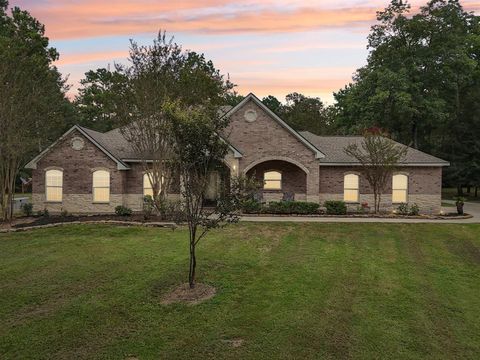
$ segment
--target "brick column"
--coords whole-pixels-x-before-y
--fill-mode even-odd
[[[320,199],[319,198],[319,165],[316,163],[309,167],[309,173],[307,174],[306,195],[306,200],[310,202],[314,202],[318,203]]]

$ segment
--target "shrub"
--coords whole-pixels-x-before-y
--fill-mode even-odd
[[[282,201],[278,202],[271,202],[266,206],[265,212],[276,214],[304,214],[302,215],[310,214],[314,214],[318,213],[319,208],[319,204],[311,202],[293,201]]]
[[[68,211],[66,209],[62,209],[61,213],[61,217],[68,217],[69,215]]]
[[[410,206],[409,215],[414,216],[420,215],[419,214],[419,206],[415,203]]]
[[[262,203],[255,199],[246,199],[248,200],[244,200],[242,204],[242,211],[245,213],[260,213],[262,210]]]
[[[151,195],[146,195],[145,197],[144,195],[143,207],[143,211],[144,219],[147,220],[151,217],[152,214],[155,207],[154,208],[154,203],[153,199]]]
[[[341,201],[329,200],[330,201],[325,201],[324,205],[326,208],[326,213],[329,215],[345,215],[347,212],[347,207],[345,202]]]
[[[116,215],[123,216],[128,216],[132,215],[133,212],[132,209],[129,208],[121,205],[119,205],[115,207],[115,211]]]
[[[31,203],[24,203],[23,205],[22,203],[21,209],[25,216],[31,216],[33,213],[33,204]]]
[[[401,215],[409,215],[409,208],[407,203],[401,203],[397,208],[397,212]]]

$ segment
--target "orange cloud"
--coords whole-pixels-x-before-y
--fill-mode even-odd
[[[172,32],[234,33],[271,32],[295,32],[330,27],[353,26],[374,20],[376,8],[369,7],[326,9],[316,6],[295,8],[287,10],[276,7],[271,7],[256,9],[251,8],[222,11],[221,5],[228,5],[229,1],[213,0],[169,2],[157,2],[144,0],[139,3],[124,0],[114,5],[90,1],[60,4],[34,7],[30,11],[47,25],[47,34],[51,37],[57,39],[80,38],[113,35],[131,35],[136,33],[155,32],[162,28]]]
[[[107,52],[83,53],[71,54],[65,55],[61,55],[59,60],[55,64],[59,66],[77,64],[88,63],[96,61],[110,61],[115,59],[128,58],[128,51],[105,51]]]
[[[192,0],[170,1],[148,0],[118,0],[114,2],[107,2],[95,0],[71,1],[52,0],[42,1],[15,0],[11,3],[26,8],[47,25],[47,34],[51,37],[57,39],[82,38],[115,35],[133,35],[137,33],[151,33],[163,29],[173,32],[220,33],[220,34],[243,33],[295,32],[335,27],[355,27],[362,24],[375,22],[376,12],[387,5],[387,0],[366,0],[361,6],[350,0],[343,1],[341,6],[337,3],[329,4],[325,1],[289,0],[244,0],[240,3],[232,0]],[[479,0],[463,0],[466,10],[478,10],[480,6]],[[417,9],[426,1],[412,0],[412,8]]]

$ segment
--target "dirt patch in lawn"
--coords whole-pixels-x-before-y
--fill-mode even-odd
[[[239,339],[234,339],[222,340],[222,342],[229,345],[233,348],[237,348],[243,345],[244,341],[243,339],[237,338]]]
[[[207,284],[197,283],[193,289],[190,288],[188,283],[184,283],[174,289],[171,292],[164,296],[161,302],[162,304],[166,305],[174,303],[182,303],[190,305],[195,305],[205,301],[212,298],[216,295],[216,290],[214,287]]]

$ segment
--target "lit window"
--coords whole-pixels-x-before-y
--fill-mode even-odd
[[[344,176],[344,201],[347,202],[358,202],[359,200],[359,176],[355,174],[348,174]]]
[[[281,190],[282,186],[282,175],[280,172],[274,171],[264,172],[264,189],[269,190]]]
[[[408,192],[408,176],[406,175],[401,174],[397,174],[392,177],[392,203],[405,203],[407,202]]]
[[[98,170],[93,173],[93,202],[109,202],[110,198],[110,172],[103,170]]]
[[[63,184],[63,172],[60,170],[47,170],[46,173],[46,201],[55,202],[62,202]]]
[[[151,182],[148,174],[146,172],[143,177],[143,192],[144,196],[150,195],[153,199],[153,190]]]
[[[148,173],[145,173],[143,177],[143,192],[144,196],[146,196],[148,195],[153,197],[153,190],[152,183],[150,179],[150,177]],[[164,182],[164,178],[162,175],[162,184],[161,184],[162,186]]]

